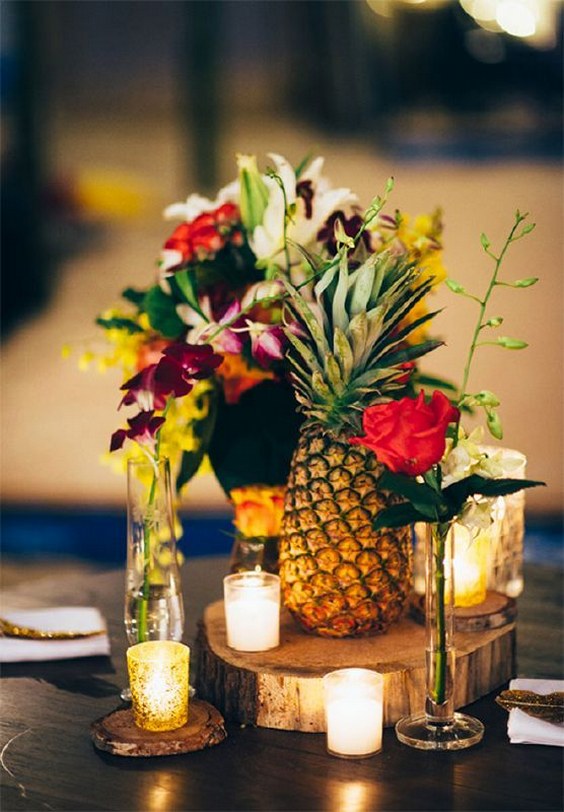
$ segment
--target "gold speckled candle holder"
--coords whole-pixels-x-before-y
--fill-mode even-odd
[[[165,731],[177,729],[186,724],[188,719],[189,676],[189,648],[181,643],[170,641],[149,641],[134,645],[127,650],[127,660],[133,712],[135,724],[140,728],[150,731]]]

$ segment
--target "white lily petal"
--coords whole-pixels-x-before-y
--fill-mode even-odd
[[[181,202],[169,205],[164,211],[164,219],[181,219],[187,222],[190,222],[204,212],[214,209],[214,202],[208,198],[195,193],[187,198],[186,202]]]
[[[237,204],[239,203],[240,195],[240,184],[238,178],[220,189],[215,202],[217,206],[227,202],[231,202]]]
[[[310,180],[315,185],[319,182],[324,163],[324,157],[318,156],[307,166],[300,177],[300,180]]]
[[[164,274],[170,269],[177,266],[182,262],[183,256],[181,252],[175,249],[165,249],[161,252],[160,259],[160,272]]]
[[[269,156],[275,164],[276,172],[280,176],[285,191],[287,203],[290,204],[296,201],[296,178],[294,169],[288,161],[281,155],[274,153],[268,153]]]

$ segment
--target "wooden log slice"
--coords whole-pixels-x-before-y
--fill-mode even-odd
[[[496,591],[488,591],[485,601],[474,606],[466,607],[456,607],[454,611],[454,622],[456,632],[475,632],[490,629],[495,629],[514,622],[517,616],[517,603],[514,599]],[[410,601],[410,614],[417,623],[425,624],[425,596],[413,594]]]
[[[333,639],[309,635],[297,627],[286,609],[281,612],[280,647],[265,652],[249,653],[234,651],[227,646],[223,601],[207,606],[199,628],[196,688],[199,695],[219,708],[227,720],[263,727],[321,733],[325,730],[322,683],[322,675],[337,669],[349,667],[369,668],[384,673],[384,725],[391,726],[402,716],[424,710],[425,690],[425,644],[423,627],[411,619],[405,618],[378,637]],[[515,675],[515,625],[510,624],[498,629],[456,634],[455,707],[462,707],[502,685]]]
[[[187,724],[177,730],[156,732],[145,731],[135,725],[132,708],[119,709],[93,722],[90,729],[93,742],[97,748],[116,755],[133,757],[164,756],[197,751],[221,743],[227,736],[224,725],[224,719],[216,708],[204,701],[191,698],[189,706],[189,716]]]

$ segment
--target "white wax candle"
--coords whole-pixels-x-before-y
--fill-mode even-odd
[[[226,602],[225,608],[227,635],[227,642],[230,647],[237,650],[250,652],[267,650],[279,646],[279,603],[256,594],[257,589],[253,587],[241,589],[237,599]]]
[[[382,747],[383,707],[383,675],[367,669],[352,669],[332,671],[323,678],[324,684],[325,708],[328,751],[332,754],[347,757],[364,757],[378,752]]]
[[[329,701],[326,711],[327,727],[327,746],[330,751],[341,755],[356,756],[368,755],[379,751],[382,746],[382,703],[370,698],[355,698],[351,696]]]

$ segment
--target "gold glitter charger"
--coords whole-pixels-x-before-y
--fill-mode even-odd
[[[217,709],[208,703],[198,699],[190,699],[188,722],[176,730],[157,732],[143,730],[135,726],[132,708],[118,709],[92,723],[90,731],[94,745],[99,749],[118,756],[139,757],[164,756],[198,751],[221,743],[227,736],[223,718]]]

